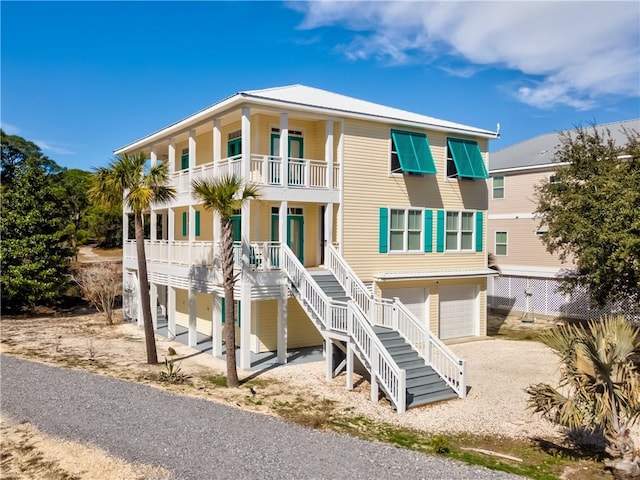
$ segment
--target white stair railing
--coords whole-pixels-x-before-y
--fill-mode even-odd
[[[376,299],[334,247],[329,245],[328,265],[329,269],[347,293],[359,307],[371,325],[377,325],[393,329],[402,335],[424,359],[461,398],[466,397],[465,362],[457,357],[426,325],[422,325],[416,318],[398,298],[390,299],[381,298]]]
[[[377,401],[377,382],[380,383],[400,414],[406,410],[406,373],[395,362],[375,333],[372,325],[353,300],[347,303],[331,300],[321,289],[290,248],[283,244],[281,248],[282,258],[282,268],[299,294],[301,299],[326,328],[348,334],[356,346],[363,360],[370,365],[372,392],[372,400]]]

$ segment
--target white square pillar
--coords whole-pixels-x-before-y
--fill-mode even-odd
[[[280,295],[278,299],[277,334],[277,362],[280,364],[287,364],[287,326],[288,304],[288,286],[284,283],[280,288]]]

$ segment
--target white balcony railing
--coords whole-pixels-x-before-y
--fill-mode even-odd
[[[288,186],[292,187],[325,189],[330,188],[339,189],[339,165],[333,164],[333,180],[329,186],[328,165],[325,161],[302,158],[289,158],[287,169]],[[283,186],[284,173],[282,167],[282,157],[269,155],[254,154],[250,155],[250,168],[249,181],[258,185],[273,186]],[[211,177],[214,173],[214,162],[198,165],[190,170],[186,169],[171,173],[172,184],[180,194],[188,194],[190,190],[190,180]],[[233,174],[241,178],[243,173],[242,154],[222,159],[218,163],[217,174],[221,176]]]

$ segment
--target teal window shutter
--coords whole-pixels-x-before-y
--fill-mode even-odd
[[[221,302],[221,320],[223,325],[225,322],[226,309],[225,308],[225,299],[226,298],[222,297]]]
[[[431,153],[426,135],[417,133],[392,130],[391,134],[399,160],[401,169],[405,172],[423,174],[436,174],[435,163]]]
[[[444,251],[445,229],[445,214],[444,210],[437,210],[437,230],[436,247],[436,251],[440,253]]]
[[[189,168],[189,155],[187,154],[183,154],[181,157],[181,169],[184,170]]]
[[[389,213],[387,208],[380,208],[379,213],[379,253],[388,253],[388,240],[389,218],[388,220]]]
[[[196,210],[195,215],[195,234],[196,236],[200,236],[200,211],[198,210]]]
[[[447,143],[459,177],[470,178],[485,179],[489,178],[488,172],[485,165],[477,142],[474,141],[448,138]]]
[[[241,301],[238,301],[237,303],[237,307],[238,327],[241,327]]]
[[[189,236],[188,235],[188,214],[187,212],[183,212],[182,215],[182,235],[185,237]]]
[[[476,212],[476,229],[475,236],[476,234],[475,251],[478,252],[482,252],[483,248],[483,212]]]
[[[424,210],[424,233],[423,231],[424,238],[424,252],[433,252],[433,210]]]

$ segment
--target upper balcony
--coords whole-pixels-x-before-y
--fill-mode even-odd
[[[248,178],[246,180],[261,187],[261,198],[276,200],[282,196],[283,186],[294,190],[287,193],[287,198],[295,199],[297,190],[300,200],[337,201],[340,181],[340,165],[335,163],[331,166],[324,160],[318,160],[306,158],[290,158],[284,164],[281,156],[257,154],[253,153],[249,158],[250,165]],[[233,156],[221,159],[217,164],[210,162],[181,170],[176,171],[171,174],[171,182],[179,196],[189,196],[191,191],[191,182],[197,179],[233,174],[241,178],[245,177],[244,173],[243,154]]]

